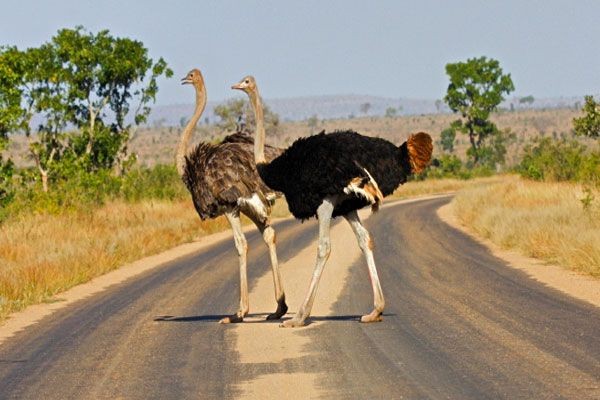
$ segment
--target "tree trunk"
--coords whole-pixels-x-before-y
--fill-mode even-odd
[[[87,144],[85,153],[89,155],[90,154],[91,154],[93,142],[94,131],[96,115],[91,106],[89,109],[90,115],[90,124],[89,139]]]
[[[471,125],[468,126],[469,132],[469,137],[473,150],[474,164],[477,165],[479,161],[478,146],[475,140],[475,134],[473,130]]]
[[[40,172],[42,184],[43,191],[46,193],[48,192],[48,172],[40,168]]]

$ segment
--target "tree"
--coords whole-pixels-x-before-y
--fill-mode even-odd
[[[600,137],[600,104],[594,100],[593,96],[585,96],[585,102],[583,109],[584,115],[581,117],[573,119],[574,131],[576,135],[596,138]]]
[[[23,71],[24,66],[20,57],[20,53],[15,47],[0,47],[0,141],[7,141],[9,133],[22,129],[24,115],[24,111],[21,105],[23,93],[21,88]]]
[[[396,116],[397,114],[397,109],[393,107],[388,107],[385,112],[385,117],[390,118],[392,118]]]
[[[439,99],[436,99],[435,102],[436,111],[439,113],[442,109],[443,103],[443,101]]]
[[[530,96],[526,96],[519,99],[519,104],[525,104],[529,105],[533,104],[535,99],[534,98],[532,95],[528,95]]]
[[[454,143],[456,135],[456,130],[451,127],[444,129],[441,133],[440,138],[440,142],[443,150],[452,153],[454,149]]]
[[[68,115],[70,123],[78,127],[85,146],[84,154],[90,158],[94,167],[112,167],[115,162],[123,162],[127,152],[127,143],[130,137],[132,127],[145,123],[151,110],[149,104],[154,101],[158,91],[157,78],[161,76],[173,76],[164,59],[160,58],[155,62],[148,55],[148,51],[141,41],[111,36],[107,29],[94,34],[80,26],[74,29],[61,29],[50,43],[60,65],[59,73],[64,87],[64,92],[60,94],[68,103],[70,111]],[[106,110],[112,111],[114,118],[109,124]],[[126,118],[133,106],[132,122],[127,122]]]
[[[22,92],[19,88],[21,80],[23,66],[18,56],[18,51],[13,47],[0,47],[0,207],[6,205],[12,196],[12,178],[14,171],[14,165],[10,159],[5,160],[1,153],[8,147],[9,139],[9,134],[21,129],[23,121],[24,112],[21,106],[22,96]]]
[[[446,65],[446,72],[450,79],[450,83],[444,100],[453,112],[460,114],[462,118],[454,124],[455,128],[469,136],[471,147],[468,153],[475,165],[479,164],[481,153],[487,137],[492,136],[498,132],[496,126],[488,119],[491,112],[496,110],[498,106],[507,94],[515,89],[510,74],[504,74],[497,60],[481,57],[469,59],[465,62],[450,63]]]
[[[21,94],[19,127],[30,137],[32,115],[37,114],[43,121],[37,128],[37,142],[30,142],[30,151],[38,169],[45,189],[51,167],[59,161],[74,163],[76,168],[92,171],[104,168],[115,168],[119,171],[134,158],[127,155],[127,144],[139,125],[145,122],[151,110],[149,104],[154,101],[158,90],[157,79],[161,76],[171,76],[172,72],[161,57],[155,62],[148,55],[148,51],[141,42],[126,38],[113,37],[106,29],[95,34],[80,27],[73,29],[62,29],[48,42],[39,47],[20,51],[15,48],[5,49],[3,58],[10,56],[14,63],[20,65],[19,79],[13,81],[12,90]],[[76,130],[66,133],[67,128]]]
[[[307,120],[307,124],[311,131],[311,135],[315,133],[319,123],[319,119],[317,115],[315,114],[308,118]]]
[[[10,159],[4,160],[1,154],[4,150],[9,141],[0,139],[0,208],[9,202],[12,197],[13,191],[12,179],[14,171],[14,165]]]
[[[368,102],[366,102],[360,105],[360,110],[363,114],[367,115],[371,107],[371,104]]]
[[[236,131],[247,131],[249,127],[255,126],[255,120],[254,113],[249,103],[246,99],[231,99],[225,103],[217,105],[212,112],[220,119],[216,124],[222,130],[231,132]],[[269,107],[263,103],[263,109],[265,124],[265,130],[268,135],[277,135],[280,130],[280,120],[278,114],[271,111]]]

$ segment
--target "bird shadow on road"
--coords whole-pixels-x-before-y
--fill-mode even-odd
[[[362,315],[357,314],[355,315],[339,315],[317,316],[310,316],[310,320],[316,322],[318,321],[331,322],[358,321],[360,321]],[[389,313],[385,313],[381,316],[388,317],[394,316],[397,314]]]
[[[217,322],[228,315],[224,314],[222,315],[209,315],[187,316],[175,316],[167,315],[159,316],[155,317],[153,321],[160,322]]]
[[[216,315],[208,315],[186,316],[172,316],[170,315],[158,316],[154,318],[154,322],[218,322],[222,319],[232,315],[226,314],[220,314]],[[254,314],[248,314],[244,319],[243,323],[277,323],[281,321],[277,320],[266,320],[268,313],[256,313]]]
[[[164,315],[155,317],[152,321],[159,322],[217,322],[230,315],[222,314],[216,315],[179,316]],[[339,315],[317,316],[312,316],[308,319],[313,322],[335,322],[360,321],[361,315],[355,314],[357,315]],[[243,323],[279,323],[289,318],[295,313],[289,313],[283,318],[279,320],[266,320],[268,313],[257,313],[253,314],[250,314],[245,317]],[[389,317],[394,316],[397,314],[389,313],[384,313],[382,317]]]

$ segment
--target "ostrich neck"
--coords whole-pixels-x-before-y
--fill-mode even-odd
[[[205,88],[199,84],[198,86],[194,85],[196,90],[196,105],[194,113],[192,117],[186,126],[182,134],[178,148],[176,159],[176,164],[178,172],[180,176],[184,176],[185,161],[185,157],[188,147],[189,142],[195,127],[205,108],[207,97]]]
[[[262,105],[258,89],[256,89],[250,93],[250,98],[255,114],[255,121],[256,125],[254,145],[255,163],[265,163],[266,161],[264,153],[265,139],[264,118]]]

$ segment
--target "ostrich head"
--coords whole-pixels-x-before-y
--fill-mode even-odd
[[[242,90],[243,91],[247,93],[255,92],[256,88],[256,82],[253,76],[245,76],[239,83],[232,85],[232,89]]]
[[[203,83],[203,78],[201,73],[200,70],[196,69],[192,69],[185,77],[181,79],[181,83],[184,84],[192,84],[195,86],[204,84]]]

